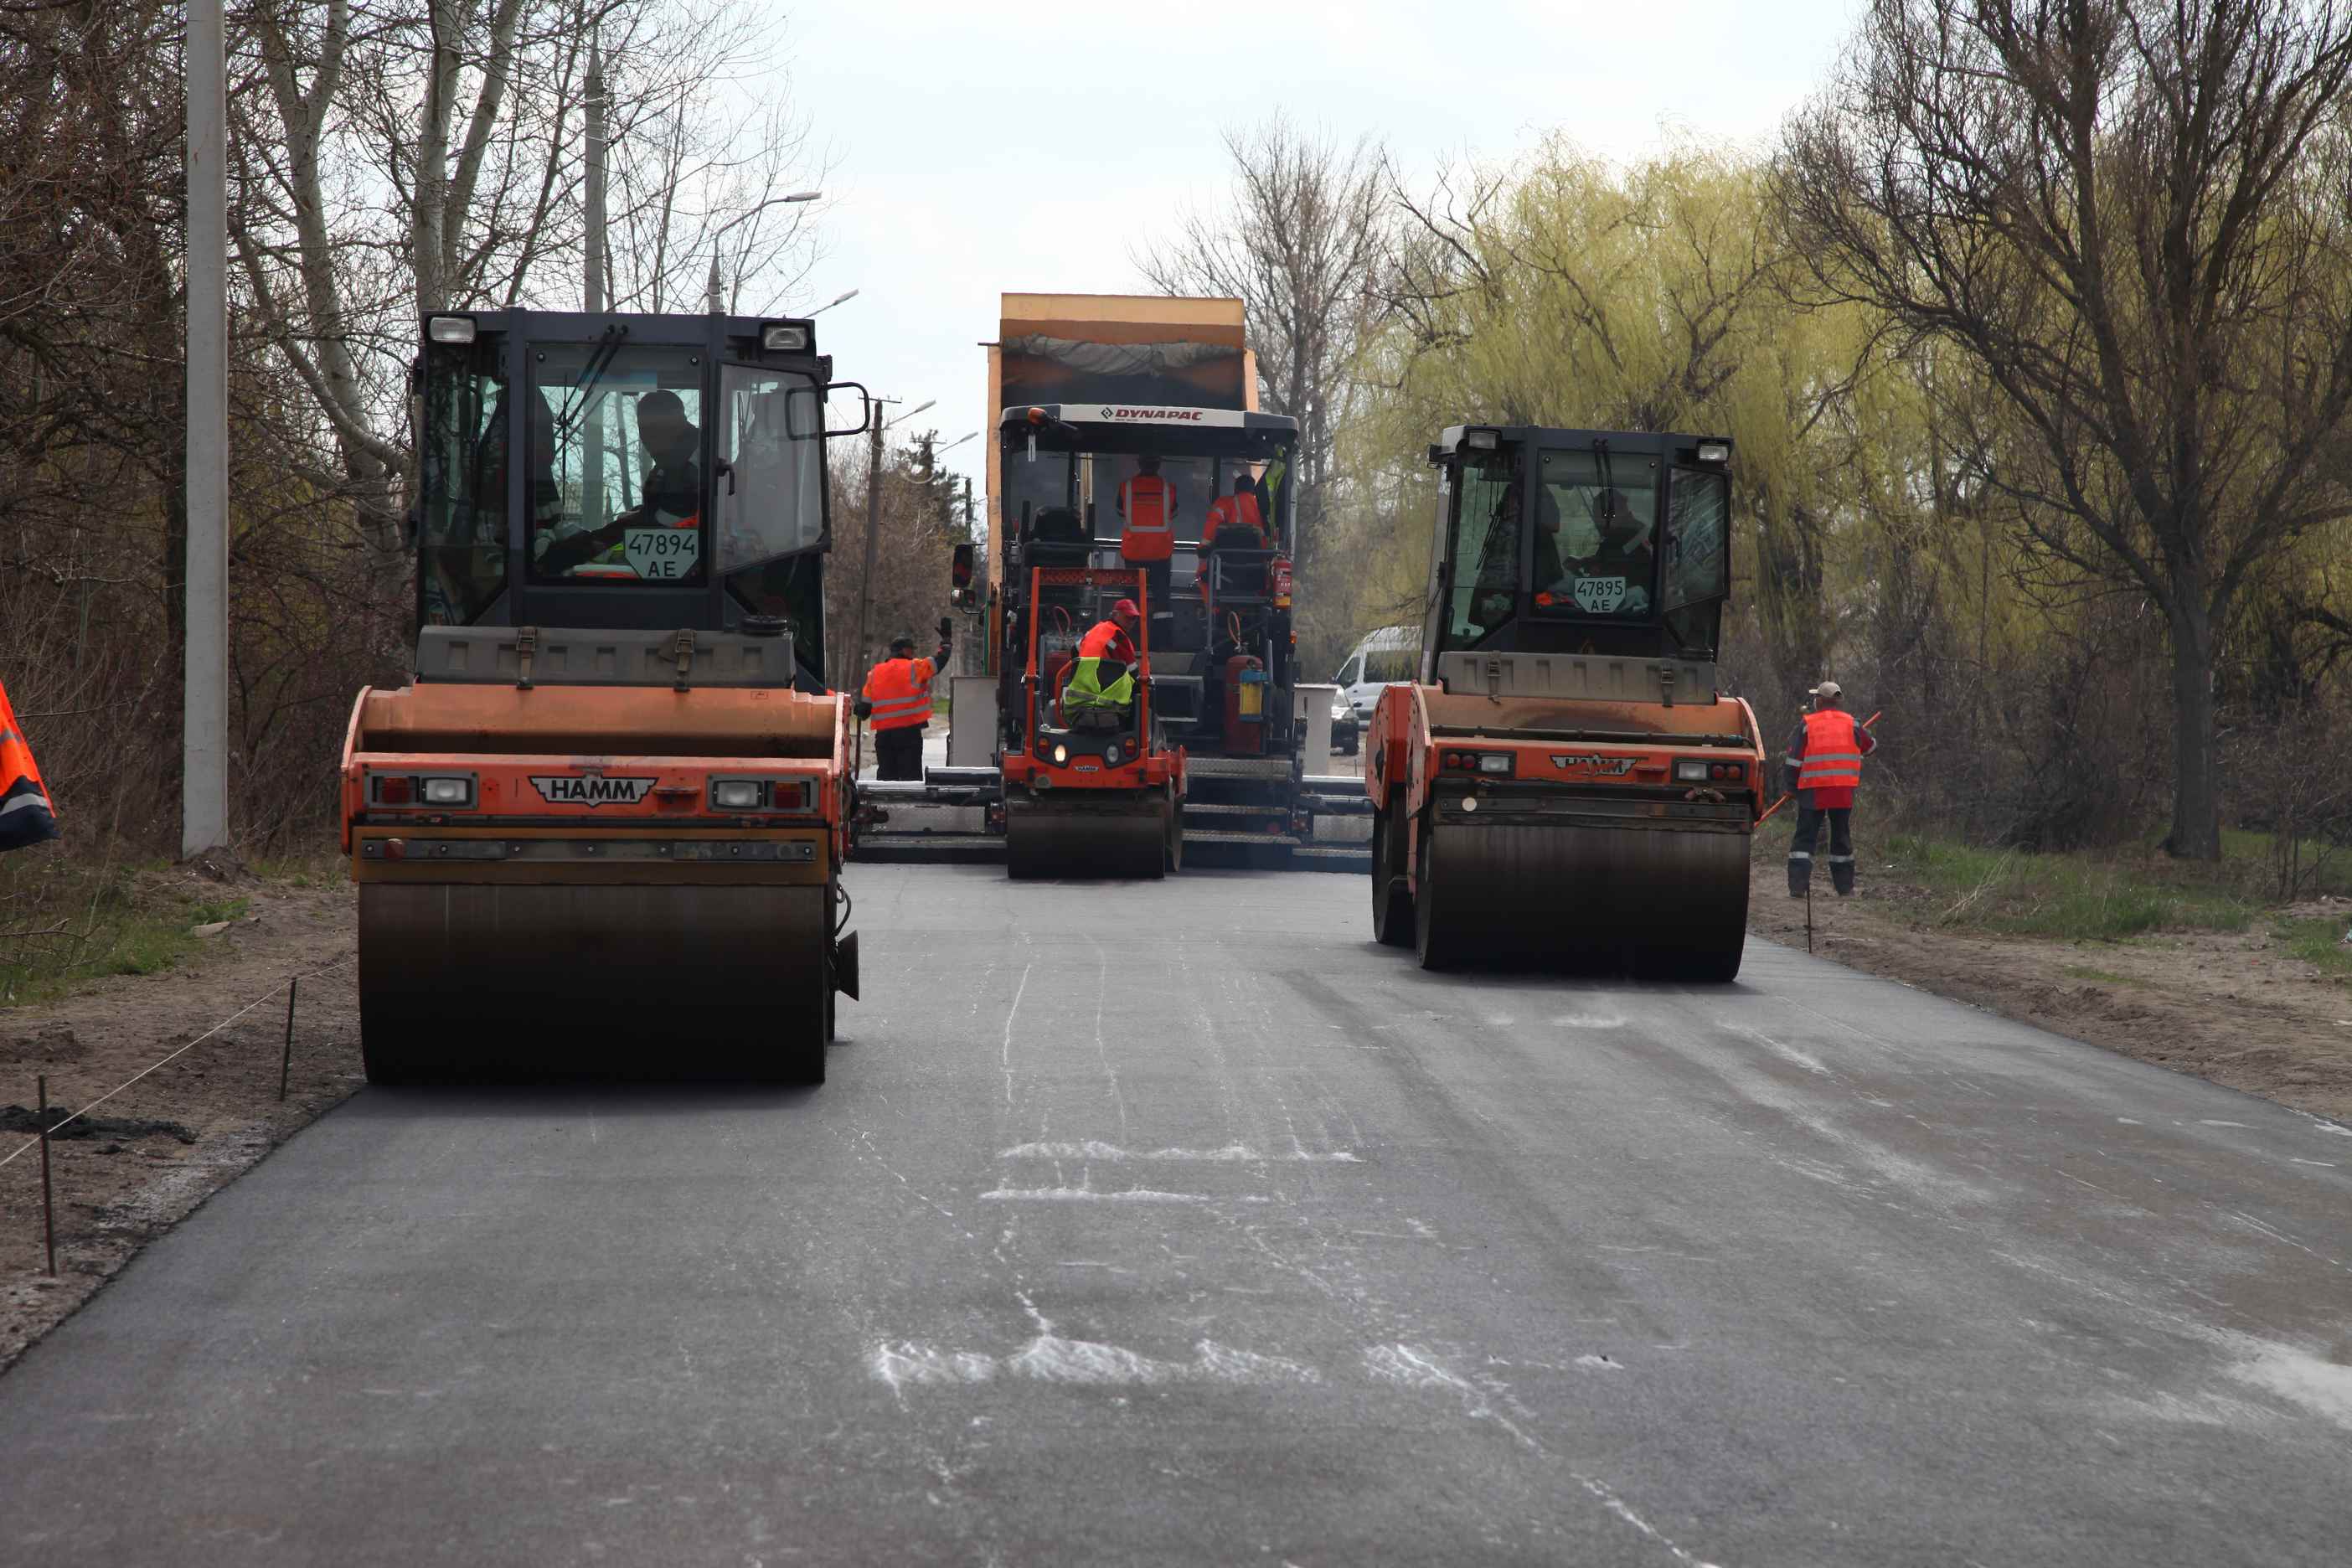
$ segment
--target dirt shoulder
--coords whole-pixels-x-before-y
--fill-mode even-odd
[[[247,902],[244,916],[198,941],[195,952],[167,973],[117,976],[87,984],[68,998],[35,1007],[0,1008],[0,1160],[5,1160],[32,1136],[37,1074],[47,1074],[50,1103],[77,1110],[153,1068],[53,1138],[50,1147],[57,1233],[57,1279],[45,1276],[39,1151],[31,1149],[0,1167],[0,1371],[95,1291],[142,1247],[362,1083],[353,954],[356,903],[347,883],[304,887],[255,881],[232,889]],[[288,1100],[277,1099],[287,1014],[287,980],[299,974]],[[254,1003],[236,1022],[206,1033]]]
[[[2291,1108],[2352,1124],[2352,985],[2294,954],[2262,921],[2244,932],[2158,932],[2121,941],[2074,942],[1980,935],[1942,928],[1935,918],[1944,901],[1927,889],[1864,874],[1858,897],[1843,901],[1819,887],[1812,901],[1813,952],[1855,968],[1897,980],[2101,1047],[2267,1098]],[[1806,943],[1806,904],[1788,898],[1780,862],[1759,860],[1751,886],[1750,932],[1802,950]],[[2352,902],[2339,899],[2281,914],[2335,917],[2352,925]]]

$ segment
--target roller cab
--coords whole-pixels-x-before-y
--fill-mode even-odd
[[[546,1072],[822,1080],[836,994],[856,994],[856,952],[839,885],[851,781],[847,702],[824,687],[822,557],[828,543],[823,445],[826,416],[830,383],[805,321],[502,312],[428,318],[414,379],[419,416],[418,634],[411,684],[359,694],[341,763],[343,844],[359,892],[362,1047],[371,1081]]]
[[[1487,961],[1618,963],[1640,973],[1729,980],[1744,951],[1749,841],[1762,800],[1765,748],[1748,705],[1718,691],[1715,655],[1728,577],[1728,441],[1687,436],[1469,426],[1451,428],[1430,453],[1440,468],[1440,509],[1417,681],[1384,691],[1365,740],[1367,792],[1374,808],[1372,895],[1375,931],[1384,942],[1413,946],[1429,967]]]

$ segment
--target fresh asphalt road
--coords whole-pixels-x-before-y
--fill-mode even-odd
[[[1610,1564],[2343,1564],[2352,1543],[2352,1137],[2340,1128],[1758,942],[1737,986],[1673,987],[1558,977],[1433,975],[1370,942],[1360,877],[1193,874],[1159,885],[1008,885],[1000,868],[857,868],[867,1000],[845,1005],[829,1086],[813,1092],[659,1089],[363,1091],[209,1204],[0,1381],[0,1559],[28,1563],[1556,1563]]]

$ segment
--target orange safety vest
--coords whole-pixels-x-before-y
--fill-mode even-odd
[[[1089,628],[1081,640],[1077,655],[1078,658],[1109,658],[1123,664],[1133,665],[1136,661],[1136,651],[1132,641],[1115,620],[1108,619]]]
[[[1255,495],[1240,494],[1220,498],[1209,507],[1202,541],[1204,549],[1214,538],[1222,525],[1245,525],[1264,531],[1263,520]]]
[[[1172,558],[1172,486],[1161,477],[1138,474],[1122,483],[1117,491],[1118,508],[1125,522],[1121,542],[1121,557],[1130,563],[1155,563]]]
[[[0,851],[20,848],[59,837],[54,808],[8,700],[4,685],[0,687]]]
[[[1860,783],[1863,753],[1854,719],[1842,710],[1822,710],[1803,715],[1806,741],[1798,783],[1799,790],[1853,789]]]
[[[930,684],[937,671],[927,658],[890,658],[876,665],[866,680],[861,694],[874,708],[869,723],[877,731],[923,726],[931,713]]]

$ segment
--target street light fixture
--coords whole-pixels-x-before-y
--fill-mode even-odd
[[[932,399],[908,411],[889,421],[881,428],[892,427],[907,419],[936,406],[936,400]]]
[[[770,198],[758,204],[722,226],[709,237],[713,248],[709,270],[707,303],[709,314],[723,314],[718,242],[735,227],[775,205],[813,202],[821,199],[823,191],[810,190]]]
[[[861,290],[854,288],[842,293],[827,302],[806,312],[806,316],[810,317],[856,298]]]

